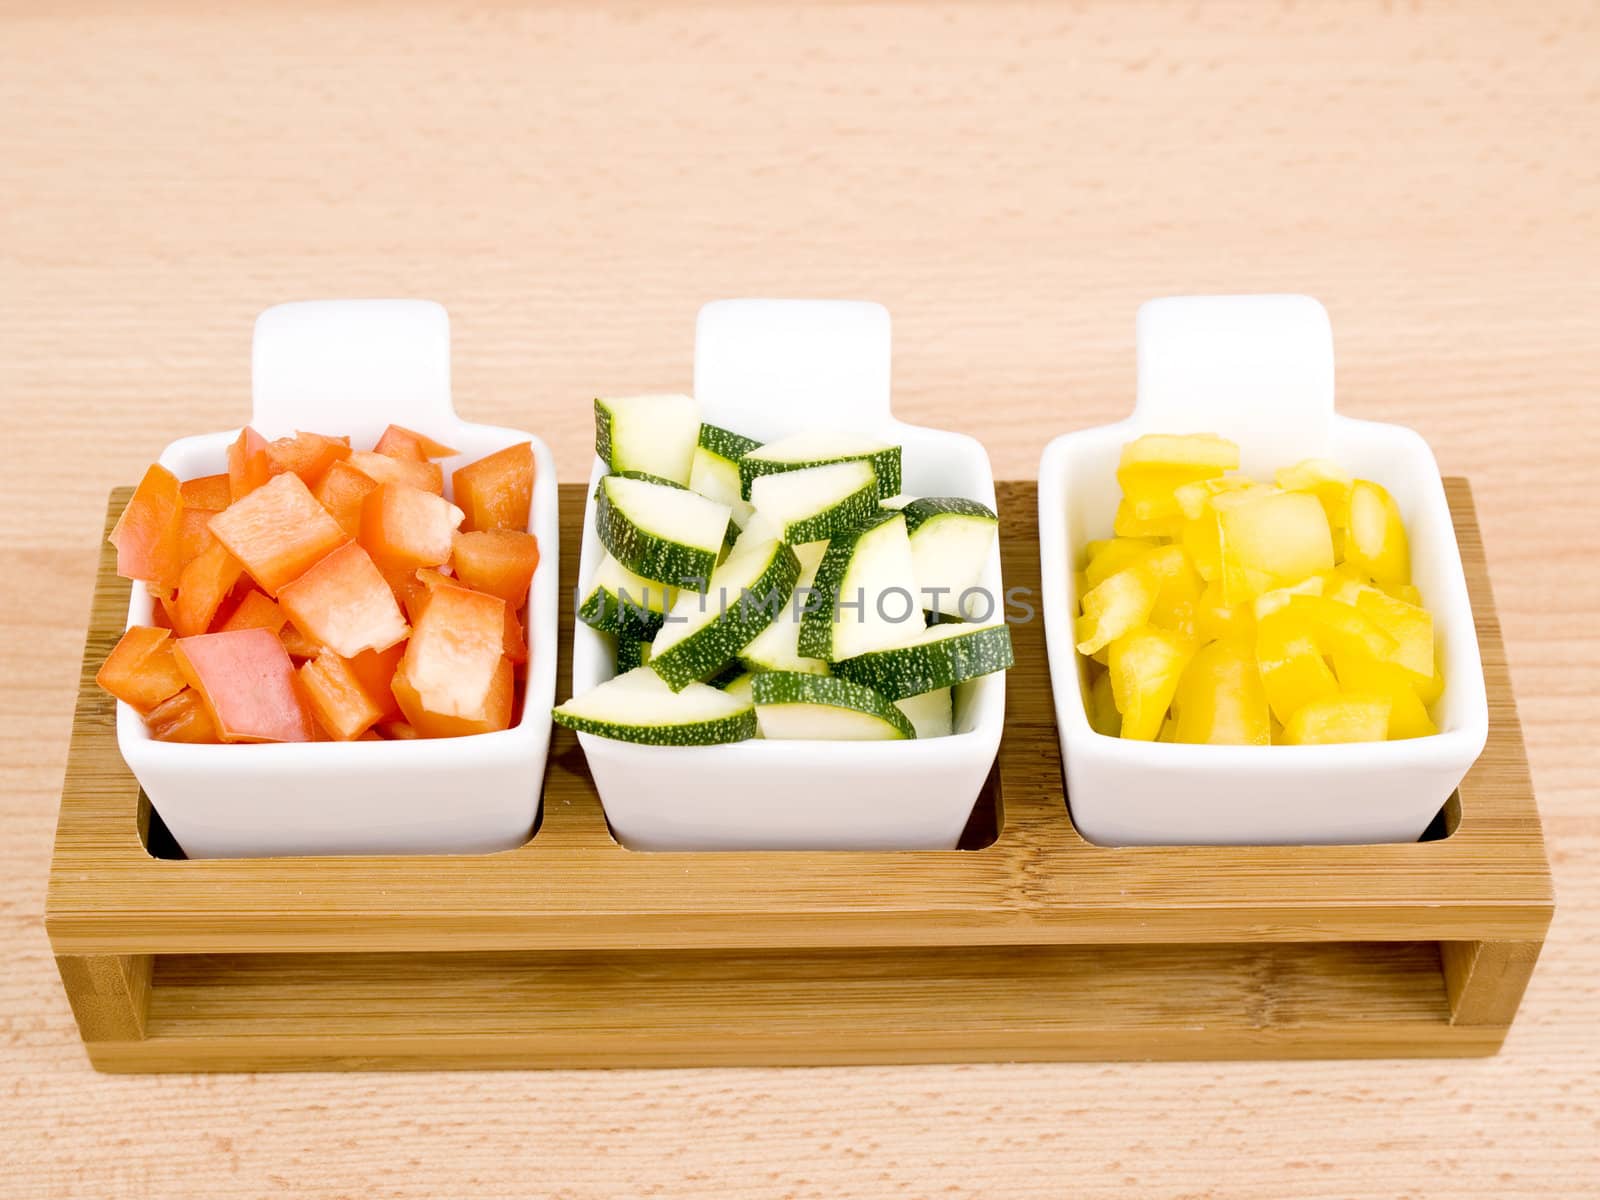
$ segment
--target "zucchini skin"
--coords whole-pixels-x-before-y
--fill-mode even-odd
[[[683,725],[651,726],[618,725],[614,723],[570,715],[557,708],[551,715],[555,723],[578,732],[584,732],[611,739],[639,744],[669,746],[712,745],[748,740],[756,735],[756,713],[752,708],[723,718]]]
[[[902,516],[899,510],[874,509],[862,523],[851,531],[834,536],[830,541],[816,572],[812,593],[803,609],[797,649],[800,656],[832,662],[833,636],[840,588],[862,536]]]
[[[709,578],[717,563],[719,551],[702,549],[673,542],[641,529],[613,505],[602,477],[595,494],[595,518],[597,535],[609,553],[634,574],[675,587],[690,586]]]
[[[731,463],[736,463],[747,454],[759,448],[762,443],[721,427],[702,422],[698,440],[699,447]]]
[[[752,697],[757,705],[810,704],[847,709],[874,717],[894,727],[906,739],[916,739],[915,729],[908,718],[886,698],[871,687],[843,678],[803,673],[778,671],[757,673],[752,679]]]
[[[581,602],[576,612],[577,618],[598,631],[620,637],[628,636],[647,641],[653,638],[664,622],[664,614],[642,607],[635,599],[626,601],[608,589],[597,587]]]
[[[1007,625],[981,626],[968,633],[887,650],[873,651],[834,664],[835,675],[868,686],[890,700],[898,700],[955,685],[970,679],[1013,667],[1015,656]]]
[[[782,462],[761,459],[748,454],[739,460],[742,497],[748,501],[754,480],[761,476],[849,461],[868,460],[873,467],[877,480],[877,497],[885,499],[901,492],[902,468],[902,447],[895,445],[876,451],[815,459],[806,461]]]
[[[792,545],[826,540],[859,527],[878,511],[878,496],[875,482],[870,482],[837,504],[821,513],[789,524],[784,529],[784,540]]]
[[[771,559],[756,581],[735,599],[728,602],[725,610],[685,638],[653,654],[648,664],[673,691],[680,691],[689,684],[711,678],[736,662],[739,652],[772,622],[790,598],[800,571],[799,561],[790,545],[776,541]],[[776,612],[769,600],[777,597]]]
[[[906,517],[908,533],[915,533],[920,526],[935,517],[950,515],[983,519],[998,523],[998,515],[986,506],[978,502],[959,497],[923,497],[907,503],[902,510]]]

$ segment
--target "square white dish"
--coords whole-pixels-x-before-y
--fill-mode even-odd
[[[954,735],[902,742],[749,741],[709,747],[657,747],[578,734],[612,831],[623,845],[636,850],[945,850],[955,848],[995,759],[1004,722],[1005,676],[999,672],[957,688]],[[729,300],[706,305],[697,321],[694,382],[703,420],[765,442],[810,428],[864,432],[903,446],[903,489],[909,495],[958,495],[996,506],[993,472],[985,449],[972,437],[900,423],[891,414],[889,313],[876,304],[833,301]],[[611,640],[578,621],[574,624],[573,691],[580,694],[615,674]],[[590,579],[603,554],[593,520],[593,490],[605,467],[596,459],[586,504],[579,581]],[[1002,616],[1003,591],[997,545],[981,581]]]
[[[1483,750],[1489,727],[1485,688],[1474,622],[1452,520],[1436,460],[1421,435],[1405,427],[1345,418],[1334,413],[1332,335],[1325,309],[1309,296],[1170,297],[1145,303],[1138,316],[1138,398],[1132,415],[1122,422],[1058,436],[1044,450],[1038,474],[1042,602],[1054,702],[1072,820],[1086,839],[1099,844],[1352,844],[1416,841]],[[1084,704],[1086,673],[1071,632],[1077,603],[1075,560],[1087,540],[1109,535],[1119,491],[1115,476],[1122,445],[1149,432],[1215,432],[1240,444],[1242,469],[1260,476],[1309,456],[1326,457],[1390,490],[1403,513],[1410,541],[1414,581],[1433,615],[1446,688],[1433,710],[1440,733],[1407,741],[1315,746],[1209,746],[1128,741],[1099,734],[1089,726]]]
[[[454,412],[450,388],[449,316],[437,303],[410,300],[294,302],[265,310],[256,321],[253,349],[253,427],[270,439],[302,429],[350,437],[356,446],[370,445],[392,421],[459,449],[460,455],[442,461],[448,496],[452,470],[514,443],[532,443],[535,471],[530,529],[539,539],[540,561],[531,584],[527,620],[530,651],[521,716],[509,730],[460,738],[375,742],[227,745],[166,743],[151,738],[138,711],[118,702],[118,748],[167,827],[188,857],[480,853],[512,848],[527,840],[538,822],[556,672],[559,536],[556,474],[552,454],[541,439],[523,431],[462,421]],[[236,429],[180,439],[165,447],[158,461],[181,479],[226,471],[226,448],[240,432]],[[131,587],[127,625],[151,623],[152,599],[142,582]]]

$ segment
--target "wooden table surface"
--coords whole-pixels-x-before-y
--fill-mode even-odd
[[[1550,1197],[1600,1193],[1600,814],[1596,808],[1600,565],[1594,513],[1600,344],[1600,13],[1593,4],[782,4],[757,0],[644,4],[359,1],[255,6],[0,2],[0,408],[5,450],[0,688],[0,950],[0,1196],[915,1196]],[[1154,294],[1305,290],[1327,303],[1336,329],[1342,410],[1415,426],[1476,492],[1556,874],[1559,913],[1518,1022],[1497,1059],[1459,1061],[501,1074],[104,1078],[87,1069],[41,928],[44,881],[103,500],[175,436],[237,424],[247,412],[250,320],[278,300],[345,295],[432,296],[453,313],[457,402],[464,415],[541,429],[570,481],[587,472],[590,395],[689,386],[693,315],[704,299],[744,295],[875,297],[895,314],[897,409],[908,418],[981,436],[1001,476],[1028,477],[1053,433],[1117,417],[1133,398],[1133,311]]]

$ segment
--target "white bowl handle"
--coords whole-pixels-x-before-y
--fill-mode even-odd
[[[1243,469],[1260,474],[1307,457],[1326,455],[1334,401],[1333,345],[1328,313],[1316,299],[1304,295],[1174,296],[1145,302],[1136,318],[1138,379],[1135,422],[1144,432],[1217,432],[1241,445]]]
[[[694,391],[707,420],[761,440],[770,440],[806,427],[870,431],[890,421],[890,319],[887,310],[874,302],[746,299],[710,302],[700,310],[696,328]]]
[[[298,430],[350,434],[359,444],[369,444],[390,421],[421,431],[451,428],[456,421],[451,398],[449,317],[442,305],[424,300],[326,300],[282,304],[261,312],[255,323],[252,359],[254,428],[268,437],[283,436]]]

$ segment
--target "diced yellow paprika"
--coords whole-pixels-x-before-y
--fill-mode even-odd
[[[1286,726],[1297,711],[1309,702],[1338,693],[1338,682],[1324,660],[1321,648],[1311,631],[1285,607],[1268,615],[1257,624],[1255,648],[1260,674],[1272,713]]]
[[[1122,718],[1116,707],[1112,692],[1110,676],[1107,670],[1094,671],[1088,694],[1086,711],[1091,727],[1097,732],[1106,736],[1119,737]]]
[[[1174,497],[1186,519],[1195,519],[1211,510],[1213,498],[1221,494],[1263,487],[1258,482],[1246,476],[1234,474],[1192,482],[1175,489]]]
[[[1398,644],[1392,636],[1357,608],[1318,595],[1298,595],[1290,598],[1283,609],[1294,619],[1300,621],[1310,630],[1325,654],[1340,650],[1378,660],[1388,659],[1396,653]]]
[[[1224,471],[1238,468],[1239,450],[1234,443],[1214,435],[1183,435],[1149,434],[1134,440],[1123,447],[1117,477],[1126,503],[1137,520],[1148,521],[1178,517],[1181,512],[1174,494],[1177,488],[1189,483],[1221,476]]]
[[[1145,625],[1129,632],[1110,643],[1109,674],[1116,707],[1122,715],[1121,737],[1129,739],[1151,741],[1157,736],[1184,670],[1196,651],[1195,643],[1172,632]]]
[[[1388,634],[1396,644],[1395,650],[1385,657],[1414,674],[1420,683],[1432,680],[1435,673],[1435,651],[1433,619],[1427,610],[1374,590],[1367,590],[1358,597],[1356,610]]]
[[[1219,509],[1224,591],[1229,603],[1243,603],[1266,591],[1290,585],[1335,566],[1328,520],[1318,499],[1310,494],[1276,492]]]
[[[1203,580],[1209,582],[1220,579],[1221,569],[1220,531],[1216,513],[1208,509],[1195,518],[1183,520],[1178,540],[1185,550]]]
[[[1340,554],[1344,531],[1348,522],[1349,501],[1354,481],[1351,475],[1337,464],[1327,459],[1312,458],[1279,470],[1275,476],[1278,486],[1288,492],[1308,492],[1317,496],[1326,513],[1335,545],[1336,556]]]
[[[1344,550],[1346,562],[1381,586],[1410,583],[1409,546],[1404,522],[1397,504],[1386,489],[1371,480],[1356,480],[1352,486]]]
[[[1267,745],[1270,740],[1269,707],[1252,646],[1242,638],[1211,642],[1196,653],[1186,669],[1174,697],[1175,741],[1199,744]]]
[[[1075,638],[1079,653],[1091,655],[1115,639],[1146,622],[1160,592],[1161,581],[1155,572],[1139,563],[1115,573],[1085,594],[1082,601],[1082,613],[1075,625]]]
[[[1386,734],[1389,740],[1399,740],[1432,735],[1438,731],[1424,703],[1417,693],[1410,673],[1393,663],[1376,661],[1361,655],[1340,652],[1333,656],[1334,671],[1344,692],[1368,693],[1385,697],[1391,703]]]
[[[1291,585],[1263,593],[1255,598],[1252,604],[1253,612],[1257,620],[1287,604],[1294,595],[1304,595],[1321,596],[1325,586],[1325,576],[1316,575]]]
[[[1310,701],[1301,707],[1284,726],[1283,743],[1293,745],[1347,743],[1385,740],[1389,719],[1390,701],[1383,696],[1365,693],[1337,693]]]
[[[1414,585],[1407,583],[1389,585],[1382,590],[1395,598],[1419,607],[1423,606],[1423,600],[1420,590]]]
[[[1212,581],[1203,587],[1197,606],[1197,627],[1199,635],[1203,640],[1217,640],[1230,637],[1254,638],[1256,622],[1252,608],[1249,604],[1230,606],[1225,603],[1221,581]]]
[[[1145,518],[1138,516],[1129,501],[1125,497],[1118,505],[1113,518],[1113,531],[1119,537],[1176,539],[1181,532],[1183,521],[1179,514],[1154,518]]]
[[[1160,589],[1148,618],[1150,624],[1176,632],[1192,640],[1198,635],[1198,611],[1202,582],[1182,548],[1177,545],[1168,545],[1148,552],[1141,562],[1161,579]]]
[[[1124,568],[1156,547],[1157,543],[1151,538],[1112,538],[1093,541],[1088,544],[1084,572],[1089,588],[1096,587],[1112,574]]]

